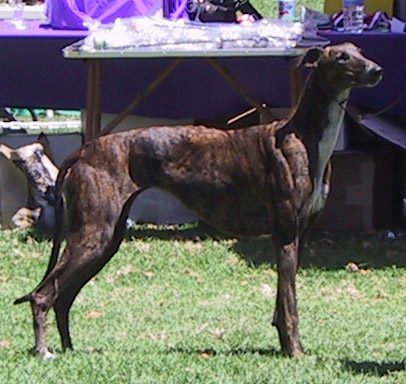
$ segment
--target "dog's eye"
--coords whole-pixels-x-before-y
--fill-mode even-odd
[[[32,169],[31,175],[34,181],[36,181],[40,179],[41,179],[41,174],[38,170],[34,169],[33,171]]]
[[[350,57],[347,52],[343,52],[338,55],[337,54],[336,60],[337,62],[342,63],[346,62],[351,59],[350,58]]]
[[[35,155],[35,156],[39,157],[39,158],[43,156],[44,153],[42,149],[37,149],[37,151],[36,149],[34,153]]]

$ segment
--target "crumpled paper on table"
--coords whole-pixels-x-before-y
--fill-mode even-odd
[[[156,17],[134,17],[123,19],[116,19],[115,23],[111,25],[94,24],[89,26],[89,33],[80,49],[85,51],[104,50],[117,50],[147,48],[195,50],[219,49],[264,48],[294,48],[302,38],[303,27],[301,23],[295,23],[277,20],[265,19],[251,23],[236,24],[232,23],[214,23],[206,24],[180,20],[174,21]]]

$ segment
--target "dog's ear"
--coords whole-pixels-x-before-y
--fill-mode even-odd
[[[322,56],[324,52],[322,48],[316,47],[315,48],[311,48],[306,51],[298,60],[297,66],[303,65],[307,67],[317,67],[318,62]]]
[[[50,144],[47,135],[44,133],[42,132],[38,135],[37,142],[41,143],[44,147],[50,147]]]
[[[0,154],[9,160],[11,160],[12,153],[15,151],[11,148],[3,144],[0,144]]]
[[[42,145],[44,149],[44,152],[52,162],[54,162],[54,158],[50,147],[50,143],[46,134],[42,132],[41,132],[38,137],[36,141]]]

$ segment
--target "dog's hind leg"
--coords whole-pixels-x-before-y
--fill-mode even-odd
[[[106,242],[100,257],[91,257],[86,265],[83,265],[78,269],[74,279],[67,281],[64,286],[59,288],[59,293],[54,305],[58,329],[60,335],[63,352],[67,349],[73,349],[69,329],[69,311],[77,295],[81,289],[105,264],[117,251],[125,233],[127,219],[129,210],[134,199],[139,192],[133,194],[127,201],[124,206],[120,216],[114,228],[114,232],[107,237],[105,231],[103,235],[111,240]],[[80,240],[76,239],[75,242]]]
[[[81,289],[107,261],[102,262],[106,243],[89,241],[76,242],[70,237],[60,259],[53,270],[35,290],[31,294],[31,303],[34,320],[35,343],[34,352],[46,358],[51,357],[46,344],[46,321],[49,310],[54,307],[63,350],[73,347],[71,341],[69,334],[69,326],[68,317],[70,308]]]
[[[118,249],[125,231],[125,223],[132,201],[139,192],[138,188],[130,179],[124,180],[115,180],[111,173],[97,171],[92,167],[80,165],[70,168],[70,174],[64,184],[64,192],[67,209],[65,213],[66,219],[66,245],[61,256],[51,264],[51,271],[45,275],[44,279],[27,298],[31,302],[34,318],[35,344],[34,351],[47,359],[50,355],[46,345],[45,330],[47,313],[52,306],[55,310],[58,328],[61,338],[63,351],[73,346],[69,334],[69,311],[77,295],[85,284],[102,269]],[[23,298],[16,303],[27,300]]]

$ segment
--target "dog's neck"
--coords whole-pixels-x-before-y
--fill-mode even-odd
[[[312,177],[319,182],[323,178],[326,168],[336,146],[345,112],[345,109],[350,92],[350,89],[336,90],[326,84],[318,77],[316,72],[310,75],[299,103],[291,118],[292,128],[297,132],[304,142],[309,151],[310,170]]]

